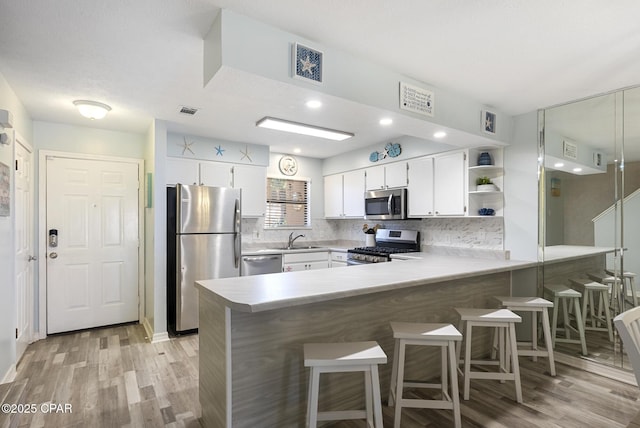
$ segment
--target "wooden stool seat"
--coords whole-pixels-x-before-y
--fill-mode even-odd
[[[552,343],[555,348],[555,342],[572,343],[577,343],[581,345],[582,354],[586,356],[588,354],[587,349],[583,323],[580,306],[581,293],[562,284],[544,284],[544,292],[549,295],[553,302],[554,306],[552,320]],[[557,321],[561,301],[562,303],[564,325],[562,329],[566,337],[560,338],[557,337]],[[576,327],[570,324],[569,309],[568,304],[573,300],[576,323]],[[578,334],[578,339],[571,339],[571,332]]]
[[[307,407],[307,427],[315,428],[318,421],[356,419],[366,419],[368,425],[377,428],[383,428],[380,388],[378,370],[378,364],[386,364],[387,356],[379,345],[374,341],[364,342],[326,343],[312,343],[304,344],[304,367],[310,367],[309,393]],[[319,378],[321,373],[348,372],[361,372],[365,373],[365,410],[351,410],[318,412],[319,390]]]
[[[582,293],[582,309],[583,323],[585,330],[600,331],[608,331],[609,341],[613,342],[613,328],[608,299],[609,286],[598,282],[593,281],[590,279],[579,278],[577,279],[570,279],[573,288]],[[588,322],[588,317],[591,322],[590,326]]]
[[[455,343],[462,341],[462,335],[452,324],[391,322],[391,327],[395,341],[394,356],[389,395],[389,406],[395,406],[394,428],[400,428],[401,413],[402,407],[454,410],[454,427],[460,428],[461,424]],[[404,380],[405,353],[407,345],[420,346],[434,346],[441,347],[441,374],[440,383],[432,383],[409,381]],[[403,398],[403,390],[406,387],[439,389],[442,394],[442,400],[411,399]],[[451,392],[449,395],[449,375],[450,379]]]
[[[524,297],[502,296],[494,296],[501,306],[512,311],[519,312],[531,312],[532,316],[532,338],[531,342],[518,342],[518,345],[523,346],[530,347],[530,349],[518,349],[519,356],[531,356],[534,362],[538,356],[548,357],[550,372],[551,376],[556,376],[552,339],[549,321],[548,308],[553,307],[553,302],[540,297]],[[537,315],[540,312],[546,349],[538,349],[538,332]],[[496,331],[492,353],[493,357],[497,344],[498,336]]]
[[[464,379],[463,399],[469,400],[470,379],[494,379],[502,381],[513,380],[515,384],[517,402],[522,404],[522,394],[516,337],[515,332],[515,323],[521,322],[521,317],[507,309],[456,308],[454,309],[460,315],[460,331],[464,331],[465,353],[463,364],[464,369],[461,373]],[[471,360],[472,332],[474,327],[490,327],[499,329],[499,353],[498,360]],[[471,364],[476,365],[498,365],[498,372],[480,371],[471,371]],[[460,360],[461,344],[458,342],[457,351],[458,360]],[[507,359],[511,359],[511,368],[504,363]]]

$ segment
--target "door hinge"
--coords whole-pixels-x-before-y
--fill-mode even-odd
[[[18,161],[16,158],[15,163],[15,171],[18,171],[19,169],[18,165]]]
[[[15,330],[16,339],[18,339],[18,331],[19,331],[17,327]]]

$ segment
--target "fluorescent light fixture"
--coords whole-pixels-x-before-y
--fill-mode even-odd
[[[322,106],[322,102],[318,100],[310,100],[305,103],[305,104],[308,108],[315,109],[319,108]]]
[[[564,167],[564,163],[558,162],[559,163],[555,163],[554,166],[554,167],[559,168]]]
[[[393,122],[394,121],[390,118],[383,118],[379,120],[379,124],[383,126],[387,126],[392,124]]]
[[[438,131],[433,134],[434,139],[435,138],[443,138],[447,135],[446,132],[442,131]]]
[[[342,141],[354,136],[354,134],[346,132],[299,123],[270,117],[265,117],[256,123],[256,126],[271,129],[317,137],[338,141]]]
[[[111,107],[105,104],[98,102],[86,100],[77,100],[72,103],[78,108],[81,115],[92,120],[96,119],[100,119],[104,118],[109,111],[111,111]]]

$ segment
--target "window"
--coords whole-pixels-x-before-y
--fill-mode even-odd
[[[309,180],[300,180],[277,178],[267,178],[267,205],[265,219],[265,228],[296,227],[310,227],[309,198]]]

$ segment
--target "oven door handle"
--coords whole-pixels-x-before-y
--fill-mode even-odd
[[[372,262],[363,261],[352,259],[348,259],[347,261],[347,265],[349,266],[362,265],[367,264],[371,264]]]

